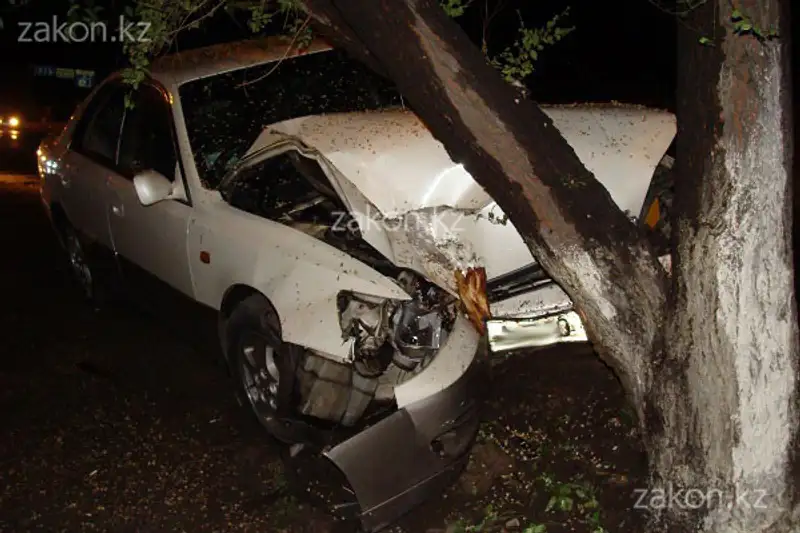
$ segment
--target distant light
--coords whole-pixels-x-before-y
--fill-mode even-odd
[[[56,161],[43,158],[44,166],[43,164],[42,170],[44,174],[56,174],[59,168],[58,162]]]
[[[18,117],[13,116],[8,119],[8,125],[12,127],[18,127],[20,123],[20,121]]]
[[[12,141],[13,140],[17,140],[19,135],[19,132],[16,130],[12,130],[10,133]]]

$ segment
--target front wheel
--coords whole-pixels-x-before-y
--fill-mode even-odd
[[[84,248],[78,233],[72,226],[67,226],[64,230],[64,242],[72,277],[76,281],[83,296],[86,300],[93,303],[97,303],[98,292],[96,289],[95,277],[89,261],[85,253]]]
[[[225,324],[227,345],[226,352],[235,382],[237,399],[242,406],[250,410],[260,424],[279,441],[290,444],[295,442],[290,433],[291,426],[288,422],[290,415],[291,398],[294,387],[294,353],[281,339],[278,316],[264,297],[256,294],[249,297],[236,306]]]

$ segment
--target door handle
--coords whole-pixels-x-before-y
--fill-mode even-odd
[[[124,217],[124,204],[121,202],[120,197],[115,187],[113,178],[109,175],[110,176],[106,176],[105,182],[106,186],[109,190],[109,193],[112,198],[111,203],[111,210],[112,214],[118,217]]]

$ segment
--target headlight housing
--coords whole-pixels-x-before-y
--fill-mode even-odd
[[[421,306],[416,300],[402,303],[392,316],[394,345],[397,350],[394,361],[399,367],[410,370],[426,357],[431,356],[438,351],[446,339],[448,333],[444,328],[444,321],[439,310],[432,311]]]
[[[352,358],[356,369],[362,375],[373,377],[382,374],[391,363],[406,371],[411,371],[427,364],[444,343],[456,317],[456,301],[454,297],[412,272],[404,271],[398,277],[398,282],[413,299],[402,301],[386,299],[345,291],[339,292],[338,303],[340,324],[344,339],[354,339]]]

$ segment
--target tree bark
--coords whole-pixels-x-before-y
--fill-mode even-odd
[[[388,75],[455,161],[461,162],[504,210],[540,263],[573,299],[597,348],[624,383],[635,405],[641,407],[650,381],[648,358],[661,330],[666,295],[667,277],[651,248],[632,222],[617,208],[606,189],[587,170],[547,116],[534,103],[520,98],[434,0],[374,0],[366,3],[343,0],[303,0],[303,4],[322,30],[336,43]]]
[[[752,1],[735,6],[762,29],[779,29],[778,39],[762,41],[751,35],[735,35],[731,21],[733,8],[727,0],[715,0],[700,7],[682,29],[679,41],[678,156],[679,179],[676,185],[677,223],[673,225],[677,242],[673,263],[669,320],[666,326],[665,356],[653,370],[660,378],[649,393],[647,439],[651,462],[653,495],[694,489],[691,502],[686,502],[687,491],[673,505],[651,505],[662,512],[653,525],[673,533],[679,523],[687,531],[739,532],[790,531],[797,503],[797,477],[793,474],[798,434],[798,338],[792,248],[792,120],[787,17],[778,0]],[[700,45],[698,31],[714,40],[714,46]]]

